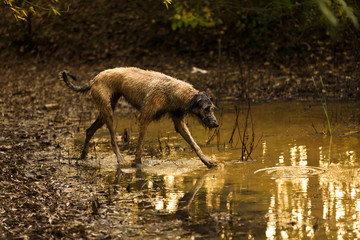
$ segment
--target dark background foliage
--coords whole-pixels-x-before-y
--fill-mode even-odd
[[[51,1],[39,0],[30,2],[22,1],[4,1],[1,10],[0,49],[20,54],[27,52],[49,55],[58,52],[63,56],[90,60],[101,59],[127,54],[146,54],[150,51],[170,51],[176,54],[216,54],[219,50],[235,55],[241,52],[259,55],[276,54],[292,55],[305,53],[317,46],[319,41],[328,41],[327,47],[338,45],[352,45],[358,53],[357,44],[354,44],[359,38],[357,17],[359,6],[357,1],[350,0],[346,2],[339,0],[333,1],[321,0],[313,1],[275,0],[271,1],[261,0],[254,1],[248,0],[237,1],[233,0],[174,1],[166,5],[161,1],[105,1],[101,0],[89,1]]]

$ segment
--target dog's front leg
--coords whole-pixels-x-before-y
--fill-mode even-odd
[[[190,132],[187,126],[183,116],[172,116],[173,119],[176,131],[183,137],[194,150],[202,162],[209,168],[217,167],[216,166],[217,164],[209,158],[205,156],[200,148],[197,144],[192,137]]]

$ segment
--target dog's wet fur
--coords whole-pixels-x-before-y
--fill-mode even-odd
[[[86,131],[86,137],[81,156],[84,159],[87,155],[89,142],[96,131],[105,124],[109,130],[111,138],[111,142],[113,150],[116,155],[118,163],[124,160],[116,143],[115,134],[113,124],[113,112],[119,98],[123,96],[133,107],[140,111],[139,123],[139,136],[135,156],[135,164],[141,163],[141,158],[143,142],[147,126],[151,121],[159,119],[168,113],[174,122],[175,129],[190,145],[204,164],[209,168],[216,167],[216,162],[205,156],[192,137],[185,121],[185,115],[190,114],[196,116],[207,128],[214,128],[218,127],[218,123],[214,114],[215,105],[206,93],[198,91],[190,84],[158,72],[129,67],[130,68],[119,68],[109,69],[99,73],[88,85],[82,86],[76,86],[69,81],[68,77],[76,81],[77,80],[75,76],[65,71],[60,73],[60,77],[67,85],[71,89],[78,92],[89,92],[95,105],[99,111],[99,115],[95,121]]]

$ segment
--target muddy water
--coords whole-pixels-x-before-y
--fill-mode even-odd
[[[224,168],[210,171],[205,168],[188,146],[174,131],[171,121],[167,119],[151,124],[146,140],[146,154],[143,165],[130,184],[133,190],[149,189],[154,195],[150,198],[144,199],[137,207],[160,214],[168,215],[179,213],[179,218],[190,218],[193,222],[187,225],[188,236],[225,239],[251,238],[260,239],[327,239],[349,239],[360,238],[360,146],[359,117],[360,107],[359,103],[329,103],[329,115],[334,136],[328,136],[325,115],[319,103],[303,103],[279,103],[251,105],[252,124],[249,120],[247,142],[251,142],[252,136],[251,130],[253,124],[255,150],[251,153],[249,161],[241,161],[242,150],[239,134],[243,132],[246,112],[246,106],[240,106],[239,125],[241,131],[236,130],[232,144],[229,143],[235,122],[234,105],[220,106],[217,114],[222,124],[219,132],[208,145],[206,142],[215,132],[206,130],[196,121],[189,119],[189,125],[194,137],[206,155],[224,164]],[[109,146],[107,131],[103,129],[97,136],[98,145],[98,153],[103,156],[102,165],[110,176],[115,173],[115,157]],[[116,125],[119,132],[127,128],[132,141],[136,140],[137,131],[135,118],[118,117]],[[125,159],[132,159],[133,155],[127,155]]]

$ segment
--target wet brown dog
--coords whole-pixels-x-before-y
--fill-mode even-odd
[[[151,121],[161,118],[164,114],[169,113],[174,123],[176,131],[189,143],[203,163],[209,168],[216,166],[217,163],[205,156],[192,137],[184,119],[186,114],[192,114],[198,117],[204,125],[210,128],[218,127],[217,121],[214,115],[214,105],[210,99],[204,92],[200,92],[191,85],[187,83],[158,72],[143,70],[136,68],[115,68],[100,72],[87,86],[75,86],[69,81],[68,76],[76,81],[76,77],[69,73],[61,71],[60,76],[71,89],[78,92],[90,92],[94,103],[99,111],[99,115],[95,121],[86,131],[86,137],[81,156],[82,160],[87,157],[89,142],[96,131],[105,124],[109,130],[111,137],[111,144],[114,151],[119,162],[124,160],[116,143],[113,122],[113,112],[119,98],[122,96],[134,107],[140,111],[139,124],[139,136],[135,156],[135,163],[141,163],[141,158],[143,142],[146,129]]]

